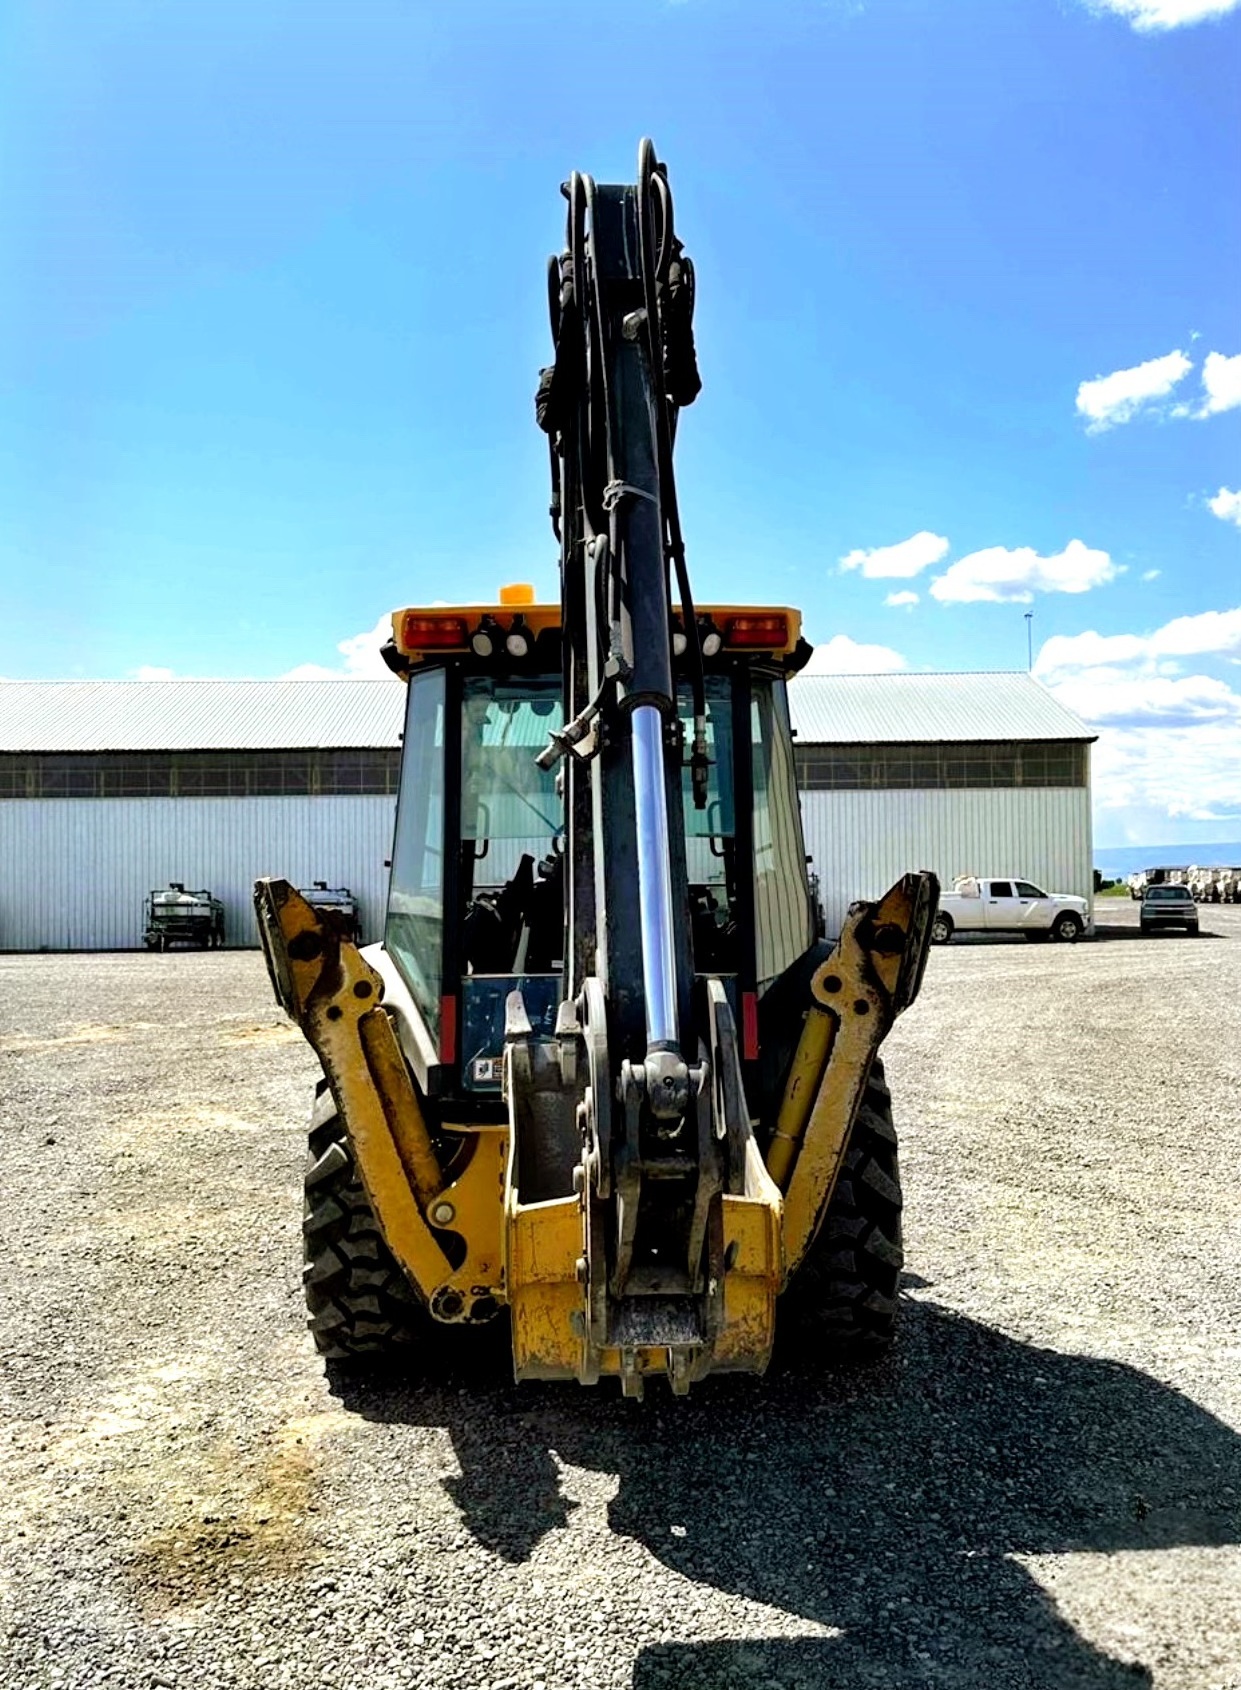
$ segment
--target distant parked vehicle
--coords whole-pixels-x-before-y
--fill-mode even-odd
[[[1241,866],[1220,868],[1219,879],[1220,901],[1227,903],[1241,903]]]
[[[318,911],[329,913],[337,919],[343,937],[356,944],[361,942],[361,920],[357,897],[347,888],[330,888],[326,881],[316,881],[310,889],[300,888],[300,895]]]
[[[1185,884],[1190,871],[1188,866],[1159,866],[1137,871],[1128,877],[1131,898],[1137,900],[1141,898],[1148,886],[1160,884]]]
[[[1221,901],[1220,879],[1224,871],[1218,867],[1203,867],[1192,865],[1186,882],[1195,902],[1217,903]]]
[[[1186,933],[1196,935],[1199,931],[1199,914],[1188,886],[1174,884],[1148,886],[1143,895],[1140,914],[1140,926],[1143,934],[1167,927],[1181,927]]]
[[[172,882],[167,888],[154,890],[148,895],[146,921],[143,942],[147,949],[165,951],[174,943],[194,944],[202,948],[224,944],[224,908],[222,902],[205,889],[190,891],[181,883]]]
[[[1065,942],[1075,941],[1085,930],[1088,920],[1088,902],[1078,895],[1046,893],[1032,882],[1018,879],[995,879],[964,876],[956,878],[950,891],[942,892],[931,934],[932,943],[947,943],[955,932],[1003,932],[1024,933],[1031,939],[1055,938]]]

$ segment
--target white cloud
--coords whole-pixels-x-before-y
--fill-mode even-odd
[[[1092,751],[1092,778],[1096,811],[1101,820],[1119,812],[1126,832],[1135,831],[1134,823],[1154,842],[1163,842],[1171,832],[1166,817],[1229,823],[1241,822],[1241,737],[1234,719],[1183,727],[1169,726],[1104,729]]]
[[[1241,406],[1241,353],[1230,357],[1212,351],[1205,359],[1202,372],[1202,381],[1206,396],[1199,416],[1218,414]]]
[[[1233,722],[1241,730],[1241,696],[1223,681],[1200,675],[1172,678],[1156,675],[1131,675],[1109,668],[1087,669],[1059,682],[1053,689],[1060,701],[1095,726],[1114,725],[1129,727],[1191,726],[1204,722]]]
[[[1112,581],[1121,571],[1105,551],[1091,549],[1075,538],[1058,554],[1042,557],[1029,547],[1014,548],[992,547],[972,553],[950,565],[946,572],[931,582],[930,593],[942,603],[990,602],[1030,603],[1035,592],[1081,593]]]
[[[1096,433],[1130,420],[1157,400],[1166,397],[1192,368],[1192,362],[1181,350],[1175,350],[1161,357],[1081,383],[1076,396],[1076,410],[1087,419],[1087,432]]]
[[[392,635],[391,616],[382,615],[371,630],[350,636],[338,643],[337,648],[344,662],[338,669],[312,663],[301,664],[282,675],[281,679],[391,679],[391,673],[379,655],[380,648]]]
[[[1199,23],[1209,19],[1220,18],[1236,9],[1241,0],[1094,0],[1095,9],[1105,9],[1129,21],[1135,30],[1141,32],[1159,32]]]
[[[838,634],[828,641],[815,647],[812,656],[803,673],[808,674],[875,674],[904,670],[907,666],[905,657],[889,647],[854,642],[848,635]]]
[[[170,680],[177,678],[173,669],[169,667],[156,665],[141,665],[130,672],[130,678],[141,681],[153,682]]]
[[[1105,636],[1091,630],[1075,636],[1053,636],[1044,643],[1035,662],[1034,674],[1052,684],[1084,671],[1114,669],[1119,665],[1139,666],[1141,673],[1151,676],[1168,671],[1162,660],[1191,656],[1230,657],[1241,654],[1241,607],[1222,611],[1212,611],[1174,619],[1148,635],[1124,634]]]
[[[1174,619],[1151,635],[1151,649],[1157,655],[1183,656],[1216,654],[1223,655],[1241,652],[1241,607],[1222,611],[1210,611]]]
[[[1142,582],[1150,582],[1156,580],[1161,574],[1161,570],[1154,568],[1143,572],[1140,578]]]
[[[1170,823],[1177,817],[1211,822],[1241,819],[1241,693],[1220,677],[1202,673],[1182,674],[1182,658],[1226,662],[1241,654],[1241,607],[1177,618],[1147,634],[1102,635],[1095,631],[1049,638],[1039,652],[1033,671],[1056,696],[1100,732],[1091,760],[1096,810],[1108,829],[1165,841],[1175,835]]]
[[[1232,491],[1222,486],[1218,494],[1208,501],[1210,510],[1220,519],[1231,522],[1241,527],[1241,490]]]
[[[919,602],[919,594],[914,591],[904,590],[890,593],[886,596],[884,602],[886,606],[911,608]]]
[[[839,560],[842,570],[860,569],[865,578],[912,578],[928,566],[940,562],[949,550],[949,540],[924,530],[899,543],[867,550],[855,549]]]
[[[1140,661],[1149,656],[1149,637],[1125,634],[1105,636],[1093,631],[1088,631],[1078,635],[1050,637],[1041,648],[1034,663],[1033,672],[1040,679],[1051,682],[1080,670]]]

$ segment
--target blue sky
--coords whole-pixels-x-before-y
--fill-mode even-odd
[[[1096,836],[1100,845],[1241,837],[1241,5],[1233,0],[636,0],[622,8],[566,0],[367,4],[11,0],[0,27],[0,676],[279,675],[294,669],[367,672],[376,620],[398,602],[489,597],[502,579],[556,591],[543,442],[531,418],[536,367],[548,358],[544,263],[563,235],[559,183],[572,167],[629,180],[639,134],[650,132],[670,165],[681,231],[698,268],[702,396],[679,432],[679,488],[697,597],[798,603],[824,667],[1023,668],[1030,611],[1037,673],[1098,728]]]

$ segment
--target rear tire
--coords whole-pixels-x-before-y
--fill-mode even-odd
[[[876,1058],[846,1150],[841,1171],[819,1231],[783,1300],[800,1329],[823,1338],[826,1359],[861,1361],[879,1358],[893,1342],[898,1311],[898,1290],[903,1261],[901,1220],[902,1200],[896,1134],[882,1062]]]
[[[954,925],[950,917],[941,911],[937,913],[932,924],[930,939],[933,944],[945,944],[949,942],[954,930]]]
[[[326,1081],[319,1082],[312,1115],[305,1183],[303,1281],[309,1327],[317,1350],[328,1359],[344,1360],[406,1353],[427,1334],[431,1318],[382,1237],[356,1169],[349,1143]]]

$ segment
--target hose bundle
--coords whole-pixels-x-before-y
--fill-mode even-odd
[[[621,641],[621,545],[626,503],[643,498],[658,504],[668,612],[664,624],[671,629],[671,580],[674,573],[682,609],[694,720],[691,764],[696,805],[705,805],[708,769],[702,651],[686,562],[672,463],[678,413],[701,389],[693,336],[694,268],[675,231],[672,197],[665,170],[649,138],[640,142],[636,188],[598,191],[592,178],[575,171],[562,189],[568,202],[565,251],[549,261],[548,286],[555,359],[540,375],[535,416],[549,438],[553,488],[551,515],[562,549],[562,595],[567,607],[575,598],[574,574],[583,571],[596,598],[597,626],[608,631],[608,650],[600,654],[605,684],[582,717],[598,714],[606,687],[630,679]],[[625,481],[621,468],[617,408],[609,379],[619,335],[644,347],[651,396],[658,497]],[[580,718],[563,732],[568,744],[583,737],[587,723]]]

